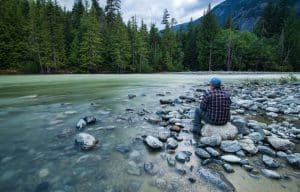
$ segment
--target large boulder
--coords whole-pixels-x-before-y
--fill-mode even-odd
[[[201,133],[203,137],[210,137],[219,135],[224,140],[228,140],[233,139],[237,136],[238,132],[238,131],[237,127],[236,127],[230,123],[227,123],[227,124],[220,126],[208,124],[205,124],[201,130]]]
[[[282,150],[284,151],[292,149],[295,145],[295,144],[290,141],[286,139],[282,139],[275,136],[270,136],[266,138],[268,139],[267,140],[272,146],[274,148],[277,150]]]

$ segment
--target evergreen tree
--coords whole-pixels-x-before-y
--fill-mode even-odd
[[[195,71],[199,70],[199,67],[197,59],[198,53],[197,48],[196,50],[197,44],[196,45],[197,32],[195,26],[194,27],[193,22],[192,19],[188,25],[188,31],[186,37],[186,42],[184,46],[184,64],[185,68],[190,70]]]
[[[149,63],[152,64],[154,71],[162,71],[162,69],[159,64],[160,63],[161,55],[161,48],[160,43],[161,39],[158,28],[154,25],[156,24],[151,24],[150,32],[149,37],[150,50]]]

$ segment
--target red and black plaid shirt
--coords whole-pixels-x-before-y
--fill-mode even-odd
[[[210,90],[205,93],[202,101],[200,105],[201,109],[207,113],[207,116],[209,120],[213,123],[217,125],[222,125],[227,123],[230,119],[230,110],[231,100],[229,94],[224,91],[225,90],[219,89],[213,89],[215,90]]]

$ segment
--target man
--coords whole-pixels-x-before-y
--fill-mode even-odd
[[[221,85],[221,80],[215,77],[210,80],[210,90],[209,90],[205,93],[199,108],[196,108],[195,113],[192,132],[198,134],[202,133],[201,132],[201,120],[205,121],[207,123],[214,125],[223,125],[227,123],[230,119],[230,110],[231,100],[229,94],[224,91]]]

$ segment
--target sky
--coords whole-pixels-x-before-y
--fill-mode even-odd
[[[182,23],[189,22],[191,18],[196,19],[202,16],[205,9],[207,9],[208,4],[211,3],[212,7],[218,4],[224,0],[122,0],[121,11],[124,22],[127,22],[132,16],[136,16],[139,23],[143,20],[148,26],[153,23],[155,23],[157,27],[161,29],[163,27],[161,24],[164,9],[167,8],[170,14],[170,18],[174,18],[177,20],[178,24]],[[74,2],[74,0],[57,0],[60,4],[70,10],[71,10]],[[100,5],[104,8],[106,0],[99,0]]]

